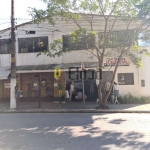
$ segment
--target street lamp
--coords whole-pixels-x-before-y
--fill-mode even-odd
[[[39,108],[41,108],[41,75],[39,74],[37,74],[33,77],[38,77],[39,81]]]

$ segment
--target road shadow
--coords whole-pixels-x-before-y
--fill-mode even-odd
[[[120,124],[125,121],[127,120],[121,119],[115,119],[108,122],[109,123],[116,124]]]
[[[46,144],[48,150],[111,150],[116,149],[114,150],[125,149],[148,150],[150,147],[150,143],[146,140],[145,134],[137,131],[132,131],[130,130],[126,131],[119,126],[127,121],[121,118],[110,120],[107,115],[99,114],[77,114],[79,115],[71,114],[15,114],[9,115],[5,114],[0,116],[1,121],[0,128],[0,149],[8,149],[15,150],[17,149],[24,150],[28,149],[29,150],[35,149],[35,145],[37,150],[43,150]],[[5,123],[5,120],[10,120],[9,122]],[[113,125],[109,125],[110,122]]]

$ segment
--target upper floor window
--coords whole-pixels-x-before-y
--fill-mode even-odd
[[[0,39],[0,54],[10,54],[10,39]]]
[[[34,52],[47,51],[48,49],[48,37],[34,37],[30,38],[20,38],[18,39],[19,47],[19,53],[29,53]]]
[[[132,35],[134,35],[133,32],[134,34],[134,30],[127,30],[123,31],[116,31],[112,32],[109,34],[108,35],[106,42],[106,48],[116,48],[118,46],[126,46],[126,47],[130,45],[132,41]],[[99,33],[99,46],[101,49],[103,44],[102,43],[104,35],[104,33]]]
[[[81,50],[90,49],[94,47],[95,43],[95,38],[90,34],[89,33],[86,37],[86,38],[81,36],[77,38],[79,39],[75,42],[74,43],[69,35],[63,35],[63,50]]]

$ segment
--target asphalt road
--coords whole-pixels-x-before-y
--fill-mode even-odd
[[[0,114],[0,150],[123,150],[150,150],[150,114],[115,114],[117,113],[109,114],[64,114],[40,114]]]

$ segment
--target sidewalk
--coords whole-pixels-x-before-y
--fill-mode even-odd
[[[110,109],[96,109],[96,105],[97,106],[99,105],[94,102],[90,101],[86,102],[86,104],[84,107],[83,102],[75,102],[71,101],[73,102],[62,103],[44,102],[41,103],[41,108],[39,108],[39,103],[37,102],[23,102],[17,103],[17,109],[13,110],[10,110],[10,104],[7,102],[0,102],[0,112],[3,113],[10,113],[8,112],[15,113],[37,113],[50,113],[48,112],[55,113],[71,113],[75,112],[86,113],[150,113],[150,104],[108,104],[108,105]]]

